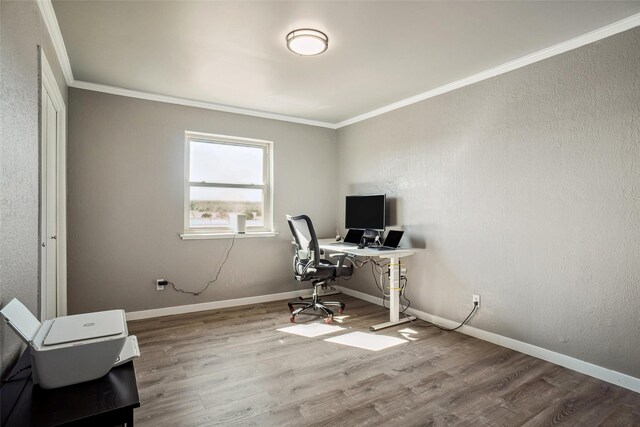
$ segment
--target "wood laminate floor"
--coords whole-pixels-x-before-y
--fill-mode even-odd
[[[278,332],[277,328],[291,326],[286,301],[129,322],[129,332],[138,336],[142,354],[135,362],[142,406],[135,411],[135,423],[139,427],[224,425],[287,426],[314,425],[332,426],[385,425],[396,426],[457,425],[535,426],[542,425],[627,426],[640,425],[640,394],[610,384],[558,366],[460,333],[405,325],[376,332],[381,335],[403,337],[401,330],[412,329],[416,333],[405,333],[408,343],[376,352],[325,342],[323,339],[340,333],[310,338]],[[368,331],[368,326],[388,320],[388,312],[381,307],[344,295],[325,298],[343,300],[347,305],[341,324],[349,331]],[[299,323],[320,321],[312,316],[301,317]]]

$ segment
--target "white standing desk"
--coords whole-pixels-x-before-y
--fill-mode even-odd
[[[319,244],[320,248],[326,251],[334,251],[356,256],[384,258],[389,259],[390,279],[390,295],[389,299],[390,303],[390,321],[369,327],[372,331],[376,331],[385,328],[405,323],[417,319],[413,316],[406,316],[400,320],[400,258],[408,257],[414,254],[418,250],[407,248],[400,248],[393,250],[386,250],[382,251],[369,248],[365,248],[359,249],[355,246],[349,245],[336,244],[335,239],[319,239]]]

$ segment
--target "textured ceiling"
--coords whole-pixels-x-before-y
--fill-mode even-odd
[[[53,4],[76,80],[332,123],[342,121],[549,47],[640,12],[640,2],[591,1],[505,2],[294,1],[220,1],[212,2],[174,1],[76,1],[54,0]],[[300,27],[313,27],[326,32],[330,39],[328,52],[316,57],[299,57],[286,50],[285,34]]]

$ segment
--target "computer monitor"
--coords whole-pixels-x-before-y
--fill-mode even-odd
[[[385,219],[386,195],[354,195],[346,197],[345,224],[345,228],[350,229],[384,230],[386,224]]]

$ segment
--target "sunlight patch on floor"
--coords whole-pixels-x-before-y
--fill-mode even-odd
[[[420,339],[415,336],[419,332],[409,328],[405,328],[398,331],[404,338],[410,341],[416,341]]]
[[[344,330],[345,328],[339,326],[326,324],[322,323],[311,323],[307,324],[301,324],[284,328],[276,329],[282,332],[308,337],[314,337],[323,335],[335,332],[340,330]]]
[[[325,341],[374,351],[378,351],[408,342],[407,340],[399,338],[362,332],[353,332],[350,333],[331,338],[325,339]]]

